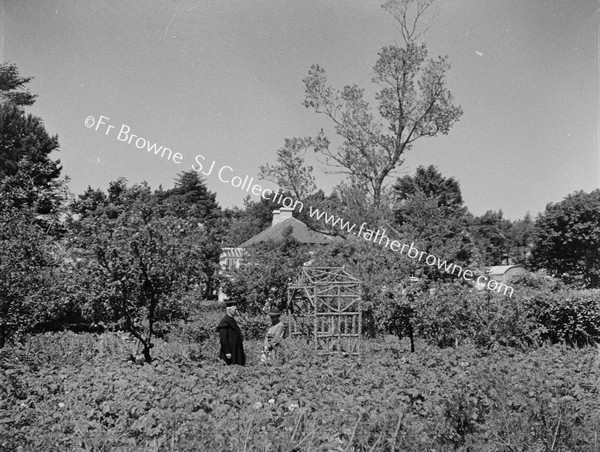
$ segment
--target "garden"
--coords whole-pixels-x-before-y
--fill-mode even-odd
[[[270,451],[343,451],[498,450],[597,451],[600,428],[600,350],[594,346],[574,348],[564,344],[547,344],[527,349],[493,344],[479,347],[471,341],[444,348],[422,339],[416,339],[417,353],[411,353],[408,341],[391,334],[363,340],[361,358],[314,355],[313,345],[304,340],[285,340],[282,366],[271,366],[259,361],[266,321],[258,317],[242,316],[238,321],[245,335],[247,366],[226,366],[218,360],[218,337],[214,329],[224,310],[218,303],[203,303],[196,319],[172,325],[152,349],[156,357],[151,364],[135,359],[138,343],[123,332],[86,333],[58,332],[37,335],[0,351],[0,450],[190,451],[203,450]]]

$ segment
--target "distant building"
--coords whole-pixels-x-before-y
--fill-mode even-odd
[[[344,241],[344,239],[338,236],[333,236],[318,232],[310,229],[306,224],[292,216],[294,208],[287,208],[283,207],[278,210],[273,211],[273,218],[271,226],[258,234],[242,243],[237,247],[228,247],[222,248],[220,259],[221,272],[224,273],[240,267],[243,261],[245,249],[251,246],[262,242],[283,240],[284,233],[288,227],[292,227],[291,234],[298,242],[311,245],[313,249],[321,245]],[[219,301],[225,300],[226,296],[221,292],[219,292]]]
[[[222,270],[230,271],[234,269],[239,268],[243,257],[243,248],[226,247],[222,247],[222,252],[220,256],[219,263]]]
[[[502,283],[507,283],[512,277],[517,276],[523,276],[529,273],[523,266],[519,265],[506,265],[502,266],[491,266],[487,275],[489,278]]]
[[[285,229],[292,226],[292,236],[301,243],[312,245],[323,245],[339,241],[344,241],[341,237],[329,235],[312,230],[302,222],[292,216],[293,208],[282,208],[273,212],[273,216],[272,225],[255,236],[238,246],[243,249],[255,244],[271,240],[275,241],[283,239]]]

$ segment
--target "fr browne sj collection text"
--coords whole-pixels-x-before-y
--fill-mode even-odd
[[[102,133],[107,136],[116,136],[117,140],[134,146],[138,149],[171,161],[176,164],[182,164],[184,157],[182,154],[143,137],[132,132],[131,127],[123,122],[118,128],[114,125],[109,123],[110,118],[100,115],[97,120],[94,116],[88,116],[84,122],[86,127]],[[239,176],[230,177],[235,170],[231,167],[226,165],[221,167],[217,170],[215,169],[216,161],[212,160],[212,164],[208,165],[205,171],[206,159],[203,155],[199,154],[194,157],[194,162],[191,166],[192,169],[206,176],[216,174],[221,182],[230,183],[234,187],[255,195],[260,196],[265,192],[272,193],[271,189],[264,189],[258,184],[253,184],[254,178],[247,175],[243,178]],[[282,196],[278,192],[275,196]]]

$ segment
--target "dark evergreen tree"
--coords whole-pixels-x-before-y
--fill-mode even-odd
[[[472,217],[463,203],[459,182],[452,178],[445,178],[434,166],[424,167],[420,166],[414,176],[405,176],[399,179],[395,185],[396,207],[394,211],[395,227],[406,243],[414,242],[418,249],[434,255],[443,260],[465,267],[473,265],[479,266],[476,249],[469,228]],[[422,262],[414,265],[419,267],[416,273],[427,275],[433,279],[448,278],[447,274],[435,267]]]
[[[512,223],[508,220],[503,218],[503,214],[501,210],[497,212],[490,210],[483,215],[475,218],[471,229],[484,264],[488,266],[499,265],[506,265],[510,264],[511,234]]]
[[[394,187],[396,198],[400,201],[405,200],[419,192],[423,193],[427,197],[431,199],[435,199],[439,207],[462,207],[463,201],[459,182],[452,177],[447,178],[442,175],[433,164],[427,167],[419,166],[414,176],[408,175],[398,179]]]
[[[0,68],[0,196],[10,201],[9,205],[17,207],[30,206],[39,213],[44,214],[56,212],[62,200],[58,180],[61,170],[60,162],[51,159],[49,154],[59,150],[58,136],[50,136],[45,129],[41,119],[23,111],[22,107],[33,104],[35,96],[31,95],[23,86],[32,79],[20,77],[16,66],[4,63]]]

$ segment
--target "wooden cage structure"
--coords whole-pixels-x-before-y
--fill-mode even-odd
[[[361,294],[361,282],[345,271],[344,267],[316,267],[304,266],[295,281],[288,285],[287,298],[287,307],[289,314],[289,333],[291,337],[305,336],[309,342],[313,341],[316,353],[326,355],[334,354],[349,355],[360,355],[360,345],[362,333]]]

